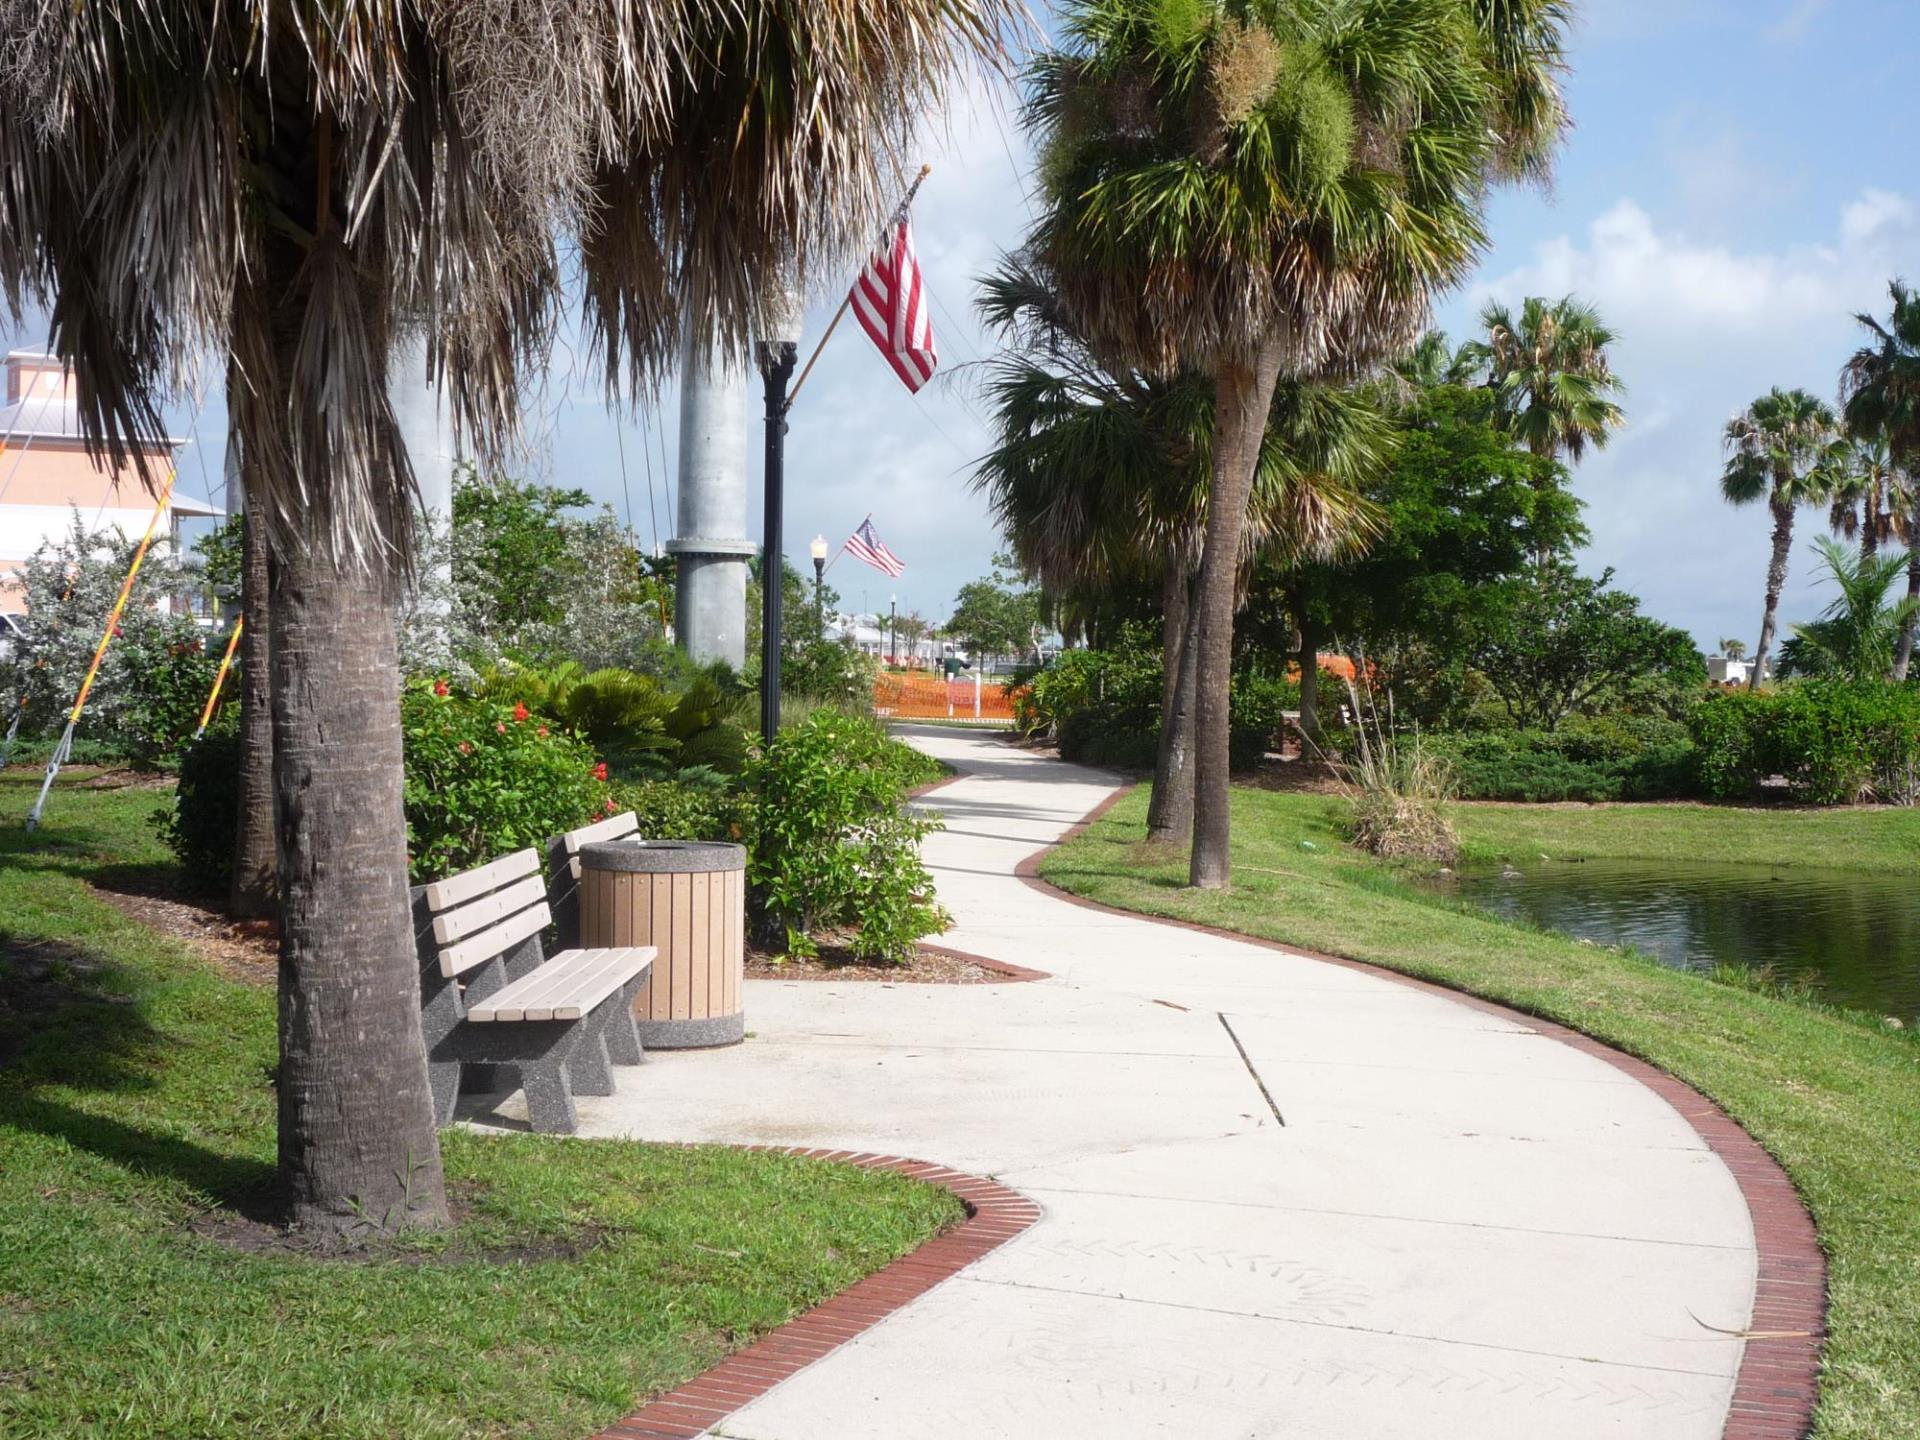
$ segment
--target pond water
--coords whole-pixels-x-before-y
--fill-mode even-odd
[[[1822,999],[1913,1023],[1920,1014],[1920,881],[1911,875],[1809,868],[1632,860],[1524,863],[1517,870],[1472,868],[1430,879],[1433,889],[1498,913],[1601,944],[1633,946],[1677,968],[1707,971],[1720,964],[1770,968],[1781,980],[1808,980]]]

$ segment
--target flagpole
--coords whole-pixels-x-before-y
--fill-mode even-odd
[[[854,289],[851,285],[829,324],[787,395],[787,406],[790,410],[825,346],[850,306]],[[931,171],[931,164],[924,164],[909,188],[903,200],[893,213],[897,215],[910,207],[919,189]]]

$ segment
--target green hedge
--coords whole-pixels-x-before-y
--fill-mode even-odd
[[[1461,798],[1531,802],[1646,800],[1680,798],[1696,793],[1694,749],[1684,726],[1655,717],[1618,717],[1575,722],[1557,731],[1512,730],[1440,735],[1428,738],[1432,749],[1452,762]]]
[[[1736,691],[1717,696],[1697,707],[1690,722],[1701,789],[1717,799],[1737,799],[1751,797],[1777,776],[1796,800],[1826,805],[1872,801],[1905,805],[1920,803],[1920,687],[1910,684],[1813,679],[1762,692]]]

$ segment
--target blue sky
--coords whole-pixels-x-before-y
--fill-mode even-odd
[[[1587,0],[1572,46],[1568,91],[1576,123],[1551,190],[1503,192],[1492,204],[1494,244],[1472,283],[1438,303],[1436,320],[1459,338],[1486,297],[1574,293],[1598,305],[1623,336],[1615,362],[1630,386],[1627,427],[1575,475],[1595,541],[1579,558],[1590,571],[1612,566],[1654,614],[1687,628],[1709,650],[1723,634],[1755,639],[1768,533],[1764,511],[1732,512],[1718,498],[1719,434],[1729,415],[1774,383],[1832,396],[1839,366],[1856,342],[1853,310],[1883,310],[1888,277],[1920,278],[1920,4],[1913,0]],[[984,572],[998,540],[966,478],[987,437],[965,367],[991,350],[971,318],[972,279],[1019,239],[1028,215],[1021,181],[1028,156],[1005,96],[976,91],[930,131],[926,151],[935,168],[916,208],[916,234],[932,292],[945,376],[910,398],[858,330],[845,324],[829,345],[794,415],[788,453],[787,552],[806,570],[806,541],[822,531],[836,547],[865,514],[909,568],[899,582],[842,559],[830,575],[851,607],[885,610],[888,598],[941,619],[960,584]],[[649,474],[662,537],[675,448],[672,387],[652,411],[616,420],[563,349],[532,414],[520,469],[607,500],[650,542]],[[1804,516],[1785,611],[1807,619],[1823,604],[1808,546],[1819,522]],[[217,494],[222,411],[216,394],[199,421]],[[835,285],[811,304],[803,349],[820,334],[840,296]],[[760,422],[748,419],[754,477],[748,535],[758,538]],[[182,479],[197,494],[199,470],[190,460]]]

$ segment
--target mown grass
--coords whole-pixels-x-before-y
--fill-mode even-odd
[[[1743,863],[1780,867],[1826,867],[1881,872],[1920,872],[1920,810],[1896,808],[1832,809],[1739,807],[1681,803],[1672,804],[1534,805],[1472,803],[1455,806],[1451,814],[1463,844],[1463,857],[1470,860],[1551,858],[1666,859]]]
[[[1185,855],[1141,843],[1147,794],[1141,786],[1089,831],[1045,859],[1041,874],[1063,889],[1114,906],[1211,924],[1416,975],[1558,1020],[1663,1067],[1718,1101],[1784,1164],[1814,1215],[1830,1259],[1831,1313],[1816,1434],[1826,1440],[1899,1440],[1920,1436],[1920,1043],[1875,1021],[1746,990],[1514,924],[1430,896],[1344,842],[1342,802],[1331,797],[1237,789],[1234,796],[1234,888],[1213,894],[1187,890]],[[1720,859],[1799,853],[1802,863],[1873,866],[1911,841],[1914,817],[1832,816],[1832,825],[1809,827],[1800,814],[1735,810],[1738,823],[1709,820]],[[1648,842],[1676,847],[1652,853],[1700,855],[1681,832],[1701,818],[1666,806],[1578,811],[1579,825],[1565,830],[1584,851],[1545,845],[1526,852],[1646,855]],[[1492,806],[1456,809],[1463,836],[1486,846],[1536,843],[1570,813],[1558,807],[1482,820]],[[1862,822],[1875,838],[1857,845],[1846,821]]]
[[[166,861],[148,824],[161,792],[60,787],[41,833],[25,838],[19,825],[38,776],[16,770],[0,778],[0,1433],[8,1437],[398,1437],[581,1437],[930,1237],[961,1213],[951,1195],[887,1174],[730,1150],[446,1132],[446,1172],[467,1213],[458,1230],[352,1261],[244,1253],[189,1227],[211,1215],[259,1211],[269,1192],[273,1154],[274,995],[226,978],[101,900],[92,885]],[[573,1258],[497,1259],[503,1251],[577,1250]]]

